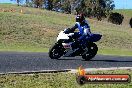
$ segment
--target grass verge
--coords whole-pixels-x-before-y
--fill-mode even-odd
[[[7,45],[9,46],[0,46],[0,51],[3,51],[1,52],[6,51],[4,52],[8,51],[13,52],[11,51],[16,52],[48,52],[49,49],[44,47],[44,48],[36,46],[36,47],[31,46],[27,45],[21,45],[23,46],[19,45],[21,46],[17,45],[11,46]]]
[[[116,49],[102,49],[98,51],[98,54],[104,55],[108,55],[119,56],[132,56],[132,51],[128,50]]]
[[[0,51],[8,51],[13,52],[11,51],[18,52],[39,52],[48,53],[49,49],[49,48],[36,47],[24,45],[22,46],[17,46],[19,45],[15,46],[17,45],[11,47],[9,46],[3,46],[5,47],[1,46],[0,47]],[[128,50],[116,49],[99,49],[98,53],[96,54],[107,55],[120,56],[132,56],[132,51]]]
[[[94,87],[99,88],[107,88],[105,87],[110,88],[131,88],[132,86],[132,82],[131,82],[127,84],[87,84],[80,86],[81,85],[77,84],[76,79],[76,74],[68,73],[48,73],[44,74],[40,73],[35,74],[36,73],[32,74],[12,74],[0,75],[0,88],[96,88]],[[88,72],[91,74],[130,74],[131,77],[132,75],[132,70],[113,70],[109,71],[102,71]]]

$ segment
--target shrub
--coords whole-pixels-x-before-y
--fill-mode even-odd
[[[111,13],[108,19],[108,22],[112,22],[111,23],[119,25],[122,24],[124,17],[122,14],[116,13]]]
[[[129,23],[131,28],[132,28],[132,18],[131,18]]]

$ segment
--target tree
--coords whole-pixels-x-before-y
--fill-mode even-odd
[[[34,7],[37,8],[42,8],[42,7],[44,3],[44,1],[42,0],[32,0],[33,4],[34,2]]]
[[[16,1],[16,2],[19,7],[20,4],[23,0],[9,0],[12,1]]]
[[[110,14],[110,13],[115,7],[114,1],[112,0],[105,0],[106,5],[105,9],[108,14]]]
[[[62,4],[62,9],[67,13],[71,13],[71,5],[70,0],[65,0]]]
[[[46,9],[51,10],[53,9],[53,0],[45,0],[46,4]]]
[[[107,16],[111,10],[113,10],[115,5],[112,3],[114,3],[113,0],[82,0],[81,3],[81,5],[77,8],[76,9],[77,11],[81,11],[85,13],[87,15],[85,16],[92,17],[90,16],[95,17],[99,20],[102,20],[102,18]]]
[[[72,4],[77,0],[45,0],[46,4],[46,9],[51,10],[56,10],[54,11],[63,10],[68,13],[71,13],[72,6],[71,8]]]
[[[52,5],[52,9],[54,9],[56,11],[60,10],[58,9],[63,10],[67,13],[71,13],[72,11],[73,6],[72,8],[73,3],[77,0],[52,0],[52,2],[47,0],[49,3],[48,2],[50,8]]]
[[[29,0],[25,0],[26,6],[28,6],[29,2]]]
[[[16,1],[19,7],[20,1],[21,0],[16,0]]]
[[[57,10],[61,9],[61,5],[62,7],[61,2],[63,0],[53,0],[52,3],[52,10],[59,11]]]

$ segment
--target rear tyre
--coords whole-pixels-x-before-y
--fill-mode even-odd
[[[62,56],[64,52],[64,49],[62,45],[63,44],[55,43],[56,44],[52,46],[49,50],[49,57],[52,59],[57,59],[61,57]]]
[[[95,43],[92,43],[88,44],[88,45],[87,49],[88,47],[88,52],[84,55],[82,55],[82,58],[86,60],[86,61],[91,60],[94,56],[95,58],[96,53],[97,55],[98,48],[96,44]]]

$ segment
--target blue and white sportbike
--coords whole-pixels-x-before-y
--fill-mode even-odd
[[[61,31],[58,36],[57,38],[57,42],[49,49],[49,57],[52,59],[58,59],[62,56],[66,57],[70,57],[81,56],[84,60],[88,60],[87,61],[92,59],[97,53],[98,49],[97,45],[93,42],[95,42],[99,41],[101,39],[102,35],[98,34],[92,34],[92,35],[87,37],[85,43],[81,44],[80,43],[76,49],[73,49],[73,48],[72,44],[76,43],[76,41],[78,37],[76,37],[73,35],[77,32],[65,34],[67,33],[64,32],[66,29],[62,31]]]

